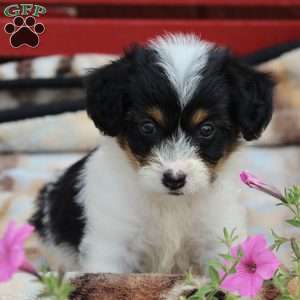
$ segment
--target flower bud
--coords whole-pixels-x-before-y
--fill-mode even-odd
[[[248,171],[243,171],[240,173],[240,177],[241,181],[251,188],[254,188],[265,193],[274,197],[282,201],[282,202],[286,202],[286,201],[284,197],[280,191],[276,188],[272,186],[265,183],[253,175]]]

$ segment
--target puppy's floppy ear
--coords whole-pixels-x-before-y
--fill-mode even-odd
[[[125,115],[125,111],[128,105],[127,88],[128,88],[129,64],[125,58],[122,58],[106,66],[92,72],[86,79],[87,99],[87,113],[94,122],[96,127],[102,131],[106,135],[114,136],[118,135],[122,128]]]
[[[233,103],[232,108],[233,118],[239,127],[244,138],[249,141],[258,138],[271,120],[273,107],[272,101],[273,95],[273,88],[274,84],[269,75],[259,72],[244,64],[237,59],[230,55],[229,56],[226,65],[226,71],[227,79],[230,85],[230,91]]]

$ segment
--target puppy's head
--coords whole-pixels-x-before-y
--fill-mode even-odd
[[[270,120],[272,112],[272,82],[266,74],[260,73],[241,63],[226,50],[192,36],[180,34],[157,38],[145,47],[137,46],[130,49],[121,59],[92,73],[87,80],[87,110],[94,123],[104,134],[115,137],[136,170],[142,185],[149,191],[162,194],[187,195],[196,193],[210,186],[218,174],[218,167],[225,162],[227,158],[235,148],[241,135],[247,140],[257,139]]]

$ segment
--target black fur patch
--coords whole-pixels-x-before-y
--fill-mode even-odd
[[[83,209],[76,201],[77,196],[81,189],[79,177],[82,181],[82,172],[87,159],[90,156],[86,156],[70,167],[55,183],[51,183],[45,186],[41,191],[37,201],[37,209],[30,221],[37,231],[40,236],[46,240],[48,231],[56,244],[66,243],[77,250],[82,238],[85,226],[85,219]],[[45,220],[49,221],[45,224]],[[48,216],[44,217],[46,213]]]
[[[231,113],[232,118],[239,128],[244,138],[249,141],[259,138],[262,132],[267,126],[271,120],[273,109],[273,92],[274,82],[269,75],[255,70],[237,60],[231,56],[226,60],[226,74],[230,89],[230,96],[232,100]]]

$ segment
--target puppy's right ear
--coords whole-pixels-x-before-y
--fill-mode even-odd
[[[127,94],[129,71],[129,62],[123,58],[92,72],[86,79],[87,99],[87,113],[93,121],[96,127],[106,135],[115,136],[119,134],[122,128],[126,111],[128,107],[128,99]]]

